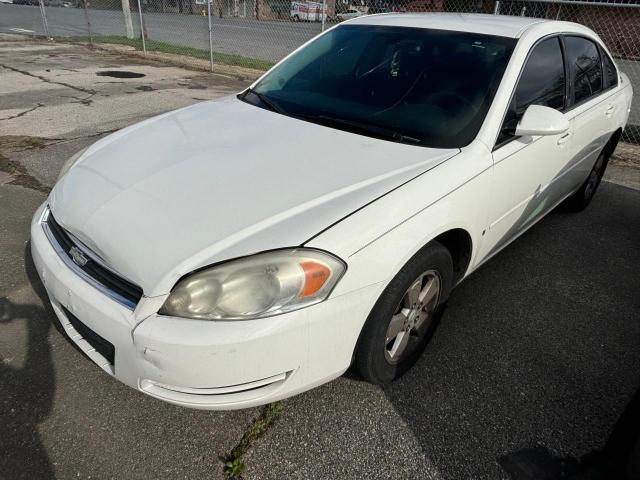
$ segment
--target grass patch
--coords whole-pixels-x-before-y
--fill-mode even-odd
[[[180,46],[165,42],[149,39],[145,40],[147,51],[159,52],[187,56],[208,61],[210,57],[208,50],[191,47]],[[240,55],[217,52],[213,52],[213,63],[218,64],[236,66],[260,70],[267,70],[273,66],[274,62],[247,57]],[[92,40],[96,43],[114,44],[131,46],[141,51],[143,50],[142,41],[140,38],[130,39],[124,36],[113,36],[105,35],[103,36],[95,36]],[[88,42],[88,37],[72,37],[72,40],[84,43]]]
[[[255,418],[247,430],[246,430],[238,444],[232,449],[230,453],[221,459],[224,465],[223,468],[224,473],[230,478],[240,478],[245,468],[242,457],[248,450],[253,442],[255,440],[264,434],[277,417],[280,411],[282,406],[281,402],[276,402],[264,406],[259,416]]]

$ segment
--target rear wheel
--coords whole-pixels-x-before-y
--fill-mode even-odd
[[[578,212],[587,207],[593,198],[600,184],[608,163],[610,157],[615,150],[620,135],[615,134],[599,155],[588,177],[578,191],[572,195],[563,202],[563,207],[568,211]]]
[[[399,377],[415,363],[434,332],[445,301],[448,297],[453,283],[453,265],[451,256],[446,248],[434,241],[413,257],[394,278],[381,295],[369,316],[362,331],[356,351],[356,365],[359,372],[366,380],[376,384],[386,384]]]
[[[599,156],[587,179],[577,192],[576,192],[565,201],[564,205],[568,210],[576,212],[580,211],[587,207],[595,194],[603,176],[608,160],[603,151]]]

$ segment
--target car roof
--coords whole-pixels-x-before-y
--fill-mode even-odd
[[[534,25],[544,23],[561,24],[565,27],[572,24],[568,22],[559,22],[526,17],[485,14],[453,13],[389,13],[361,16],[347,22],[351,25],[359,24],[366,25],[395,26],[437,29],[484,34],[516,38],[520,37],[525,30]]]

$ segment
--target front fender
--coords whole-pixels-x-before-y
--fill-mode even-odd
[[[465,151],[352,215],[315,238],[305,245],[330,251],[346,261],[349,267],[349,273],[337,286],[332,295],[340,295],[370,285],[378,283],[384,287],[416,252],[439,235],[453,229],[462,229],[470,234],[473,249],[467,275],[480,260],[474,257],[481,243],[483,231],[486,227],[488,196],[490,192],[492,161],[489,151],[481,143],[467,147]]]

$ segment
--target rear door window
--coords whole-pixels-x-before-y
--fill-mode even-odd
[[[571,73],[572,80],[573,104],[576,105],[584,102],[594,97],[603,90],[603,76],[601,58],[596,44],[592,41],[582,37],[566,36],[564,40],[566,54]]]

